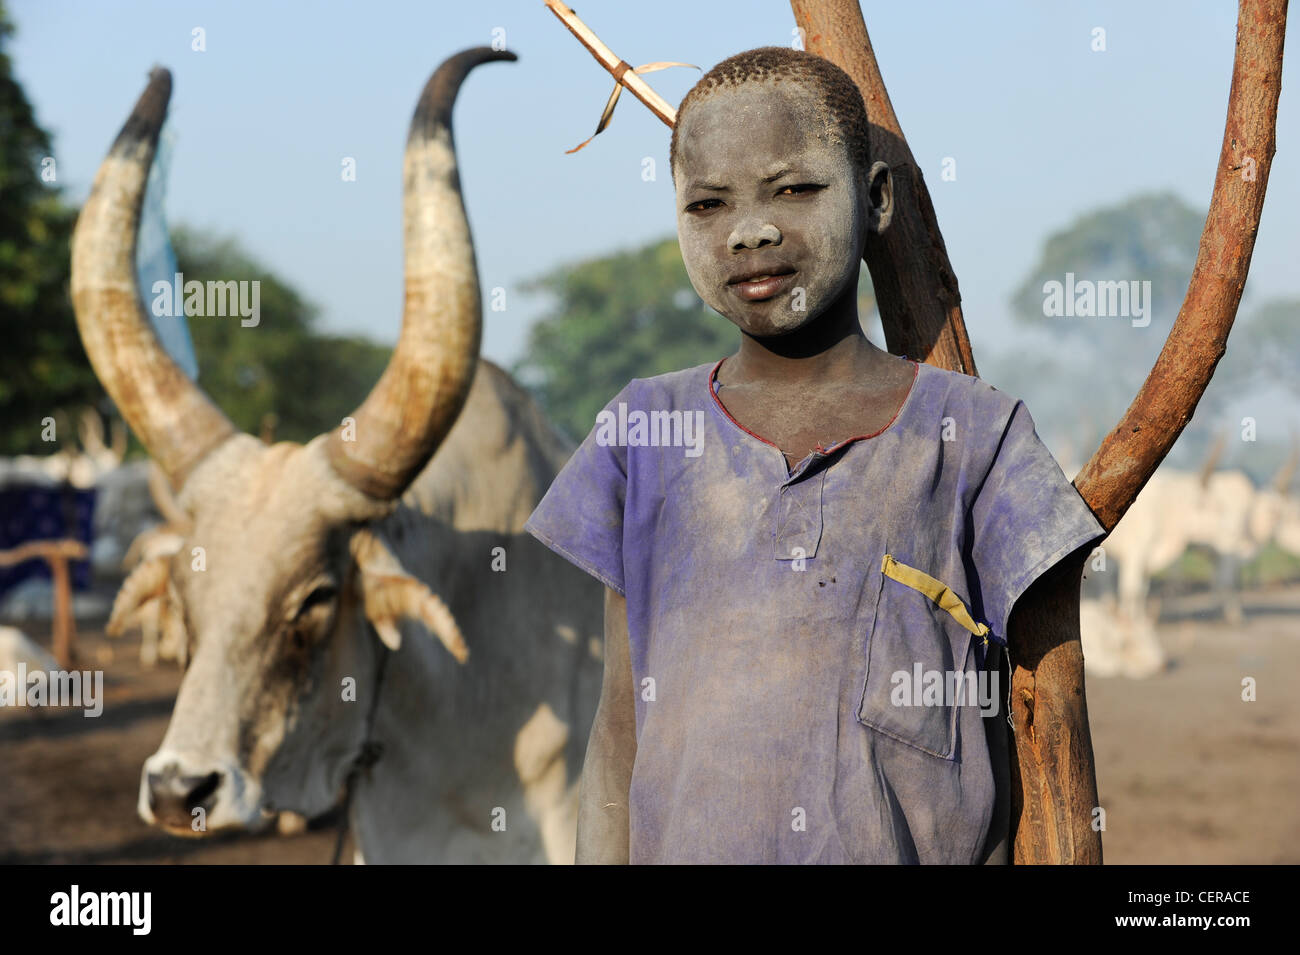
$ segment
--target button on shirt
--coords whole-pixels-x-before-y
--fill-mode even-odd
[[[1104,531],[1039,438],[1026,405],[978,379],[917,362],[912,387],[894,419],[882,431],[816,450],[791,470],[781,450],[736,423],[715,394],[718,362],[632,382],[610,401],[524,527],[540,541],[626,597],[638,747],[628,796],[632,863],[961,863],[1006,862],[1006,680],[995,664],[1013,605],[1038,576]]]

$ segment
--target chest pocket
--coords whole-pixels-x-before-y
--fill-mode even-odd
[[[940,758],[957,760],[958,705],[978,705],[978,663],[974,649],[976,642],[986,646],[989,627],[974,621],[962,600],[943,582],[886,554],[881,563],[876,611],[867,647],[867,670],[856,716],[859,722],[885,735]]]

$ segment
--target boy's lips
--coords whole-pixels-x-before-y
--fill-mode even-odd
[[[728,288],[741,299],[747,301],[758,301],[770,298],[787,288],[797,271],[774,269],[770,272],[757,274],[728,282]]]

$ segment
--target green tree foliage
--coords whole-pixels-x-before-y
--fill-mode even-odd
[[[0,454],[49,453],[53,448],[40,440],[42,418],[53,416],[59,424],[59,444],[71,438],[67,424],[85,404],[112,411],[82,347],[69,297],[70,241],[77,214],[65,202],[57,185],[41,177],[52,151],[50,137],[37,123],[26,95],[13,76],[7,46],[14,29],[0,3],[0,342]],[[268,412],[276,417],[276,438],[304,441],[334,426],[362,401],[386,365],[390,350],[360,337],[320,335],[313,330],[316,312],[295,290],[243,253],[233,241],[215,239],[181,228],[173,236],[178,266],[188,280],[259,280],[261,321],[254,327],[242,327],[239,317],[189,319],[204,389],[237,426],[257,435]]]
[[[1300,397],[1300,351],[1297,347],[1297,330],[1300,326],[1300,299],[1285,299],[1266,302],[1252,313],[1244,326],[1235,331],[1229,341],[1229,354],[1244,354],[1251,365],[1249,372],[1254,378],[1278,383]]]
[[[1086,213],[1046,240],[1039,258],[1010,299],[1014,316],[1027,333],[1013,354],[980,363],[1002,388],[1032,397],[1036,419],[1048,420],[1079,439],[1078,454],[1085,457],[1126,409],[1150,369],[1176,317],[1192,271],[1204,217],[1172,193],[1138,195],[1117,204]],[[1046,282],[1065,283],[1072,272],[1075,282],[1150,282],[1150,296],[1142,295],[1150,324],[1134,326],[1134,316],[1079,317],[1045,315]]]
[[[634,249],[556,269],[522,286],[525,293],[549,292],[555,304],[530,330],[524,358],[511,369],[533,392],[553,421],[576,439],[584,438],[594,425],[596,415],[629,381],[692,367],[735,353],[741,336],[735,326],[702,303],[690,282],[675,237]],[[859,280],[859,310],[864,317],[875,306],[865,266]]]
[[[267,414],[276,415],[275,439],[304,442],[335,425],[358,406],[379,379],[391,350],[359,337],[319,335],[312,330],[318,312],[298,292],[243,252],[233,240],[208,237],[182,227],[173,230],[173,244],[184,281],[259,281],[259,324],[244,326],[238,316],[195,316],[188,319],[199,365],[199,380],[205,391],[241,429],[257,435]]]
[[[1177,316],[1193,267],[1204,217],[1172,193],[1138,195],[1117,204],[1085,213],[1046,240],[1040,257],[1011,298],[1014,318],[1028,332],[1016,354],[1003,363],[988,362],[988,371],[1005,368],[1011,379],[1003,387],[1032,395],[1048,379],[1055,386],[1035,403],[1048,418],[1067,419],[1075,412],[1086,422],[1077,432],[1105,432],[1125,410],[1150,369]],[[1129,316],[1046,316],[1047,282],[1066,284],[1071,273],[1076,286],[1085,282],[1137,282],[1146,311],[1146,318],[1138,318],[1134,307]]]
[[[985,376],[1010,392],[1030,397],[1036,421],[1070,437],[1059,440],[1062,455],[1081,465],[1123,414],[1146,378],[1175,321],[1190,281],[1205,216],[1171,193],[1140,195],[1084,215],[1046,240],[1040,257],[1011,298],[1013,313],[1026,333],[1012,354],[978,357]],[[1234,438],[1241,425],[1241,414],[1259,418],[1259,445],[1231,441],[1223,465],[1245,467],[1260,481],[1284,454],[1282,413],[1267,401],[1254,411],[1240,403],[1272,380],[1300,381],[1300,363],[1290,347],[1300,302],[1277,302],[1240,314],[1222,358],[1189,426],[1170,455],[1170,464],[1177,467],[1197,467],[1218,432]],[[1044,315],[1045,282],[1064,282],[1071,272],[1076,280],[1150,282],[1150,325],[1136,328],[1127,317],[1068,317]],[[1275,371],[1277,376],[1260,374],[1261,367]]]
[[[1059,327],[1059,334],[1078,338],[1082,344],[1101,341],[1101,333],[1112,331],[1122,335],[1124,326],[1152,337],[1157,325],[1167,331],[1181,304],[1191,273],[1205,216],[1171,193],[1137,195],[1119,204],[1085,214],[1047,240],[1039,260],[1013,295],[1012,302],[1016,318],[1028,323],[1044,322],[1044,282],[1065,280],[1066,273],[1074,273],[1076,280],[1127,280],[1150,281],[1153,307],[1152,324],[1148,329],[1134,329],[1131,324],[1115,319],[1052,319]]]
[[[548,292],[556,305],[530,329],[524,358],[512,370],[531,388],[553,421],[578,440],[589,432],[600,409],[633,378],[642,378],[691,367],[735,351],[740,333],[728,321],[703,305],[690,283],[675,238],[558,269],[523,285],[524,292]]]
[[[39,126],[22,87],[15,81],[7,48],[14,29],[0,3],[0,344],[0,454],[49,452],[51,446],[41,441],[41,420],[50,415],[61,422],[82,405],[98,405],[105,397],[83,353],[68,295],[70,239],[76,213],[65,205],[56,182],[43,180],[58,171],[45,160],[53,155],[48,134]]]
[[[72,233],[77,213],[66,204],[58,187],[41,176],[52,149],[48,134],[37,124],[28,99],[14,77],[7,50],[13,27],[0,0],[0,338],[0,453],[47,453],[53,449],[39,438],[42,417],[56,417],[61,444],[77,411],[87,405],[113,411],[83,349],[68,293]],[[361,403],[382,372],[390,350],[362,338],[315,334],[316,310],[291,287],[251,259],[236,244],[178,228],[172,237],[179,268],[187,279],[255,279],[260,282],[260,325],[243,327],[237,318],[190,317],[201,385],[238,427],[257,435],[267,413],[275,414],[277,439],[307,440],[334,426]]]

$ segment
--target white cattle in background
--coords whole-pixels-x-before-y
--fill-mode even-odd
[[[16,673],[21,665],[28,673],[37,671],[52,672],[58,670],[58,665],[53,656],[19,629],[9,626],[0,626],[0,672]]]
[[[1271,487],[1257,491],[1252,505],[1250,519],[1251,534],[1254,539],[1273,544],[1285,552],[1294,556],[1300,556],[1300,502],[1293,496],[1285,492],[1285,485],[1289,477],[1289,471],[1286,467]]]
[[[55,491],[70,487],[80,491],[95,490],[90,561],[95,574],[101,577],[121,576],[123,559],[132,542],[140,533],[161,522],[159,511],[151,499],[147,459],[123,464],[123,455],[126,449],[126,431],[120,419],[112,419],[110,439],[98,413],[88,406],[80,413],[78,431],[79,442],[65,441],[49,454],[0,458],[0,486],[22,485]],[[65,426],[54,433],[68,433]]]
[[[1300,458],[1300,446],[1293,437],[1291,452],[1268,487],[1259,489],[1242,469],[1217,469],[1227,441],[1220,433],[1198,473],[1161,466],[1152,476],[1116,528],[1103,542],[1107,558],[1118,561],[1118,607],[1133,617],[1145,611],[1152,576],[1170,567],[1194,544],[1209,548],[1229,570],[1235,571],[1241,563],[1253,559],[1265,545],[1274,542],[1295,554],[1294,539],[1300,539],[1300,510],[1287,493]],[[1232,622],[1240,621],[1240,603],[1234,579],[1225,581],[1221,572],[1218,583],[1224,584],[1225,613]]]
[[[1291,553],[1300,554],[1300,505],[1285,493],[1297,464],[1295,450],[1279,471],[1270,488],[1257,489],[1247,473],[1239,470],[1213,470],[1223,446],[1220,440],[1200,473],[1163,467],[1157,470],[1113,532],[1102,543],[1108,568],[1113,560],[1118,574],[1117,598],[1081,600],[1081,631],[1086,665],[1090,673],[1140,678],[1164,669],[1164,654],[1154,629],[1157,615],[1146,605],[1152,577],[1175,563],[1193,543],[1210,548],[1220,560],[1220,568],[1234,571],[1271,542]],[[1224,613],[1231,623],[1241,621],[1240,598],[1234,583],[1220,573],[1218,584],[1224,584]]]
[[[1081,599],[1080,604],[1081,640],[1086,672],[1090,675],[1104,677],[1121,676],[1134,679],[1141,679],[1160,673],[1166,666],[1166,657],[1149,614],[1132,616],[1120,610],[1111,596],[1103,599]]]
[[[82,490],[95,486],[99,477],[120,465],[126,446],[126,433],[120,420],[114,418],[111,441],[106,441],[105,430],[98,414],[93,408],[85,407],[80,414],[78,430],[79,444],[70,440],[52,442],[52,453],[40,455],[26,454],[0,460],[0,480],[6,483],[24,483],[52,487],[69,484]],[[53,435],[58,434],[57,423]]]
[[[119,637],[137,626],[141,634],[140,662],[147,667],[152,667],[160,660],[176,661],[183,670],[188,661],[188,642],[180,618],[164,613],[164,601],[159,599],[167,585],[166,562],[182,549],[183,537],[175,524],[163,524],[148,529],[139,534],[132,543],[123,564],[131,573],[124,582],[115,599],[106,630],[108,637]],[[141,609],[133,614],[128,611],[137,606]]]
[[[1220,556],[1236,561],[1250,560],[1267,541],[1253,535],[1251,517],[1255,502],[1256,489],[1247,474],[1239,470],[1217,471],[1207,475],[1162,468],[1157,470],[1115,529],[1103,542],[1107,560],[1118,563],[1118,608],[1133,618],[1145,614],[1152,576],[1172,566],[1192,544],[1204,545]],[[1230,617],[1234,615],[1234,607],[1228,607]]]

